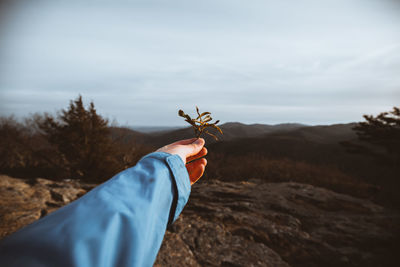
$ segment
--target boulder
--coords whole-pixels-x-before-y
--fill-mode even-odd
[[[70,181],[57,182],[39,178],[31,180],[19,179],[8,177],[10,176],[0,175],[0,238],[1,238],[36,220],[61,207],[86,193],[88,191],[81,188],[81,184]]]

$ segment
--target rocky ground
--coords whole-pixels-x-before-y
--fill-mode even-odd
[[[262,183],[256,180],[245,182],[226,182],[198,183],[193,187],[191,198],[182,215],[168,230],[156,262],[155,266],[398,266],[398,257],[400,250],[400,215],[397,211],[389,210],[370,202],[309,185],[294,183]],[[43,179],[25,180],[0,175],[0,238],[5,236],[61,207],[87,192],[94,185],[82,185],[73,181],[56,182]]]

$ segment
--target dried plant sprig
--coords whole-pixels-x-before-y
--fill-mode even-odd
[[[215,129],[221,134],[223,134],[222,130],[215,124],[219,124],[219,120],[218,120],[213,123],[211,122],[212,118],[210,112],[206,112],[200,113],[199,109],[196,105],[197,118],[192,118],[182,110],[179,110],[178,115],[186,119],[184,120],[193,126],[196,138],[200,138],[203,133],[207,134],[211,136],[216,140],[218,140],[218,138],[215,134],[211,133],[207,130],[205,129],[210,127]]]

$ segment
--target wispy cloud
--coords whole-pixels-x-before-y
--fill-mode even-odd
[[[179,120],[173,118],[178,108],[192,109],[196,104],[218,113],[221,120],[266,123],[292,121],[307,123],[324,123],[360,120],[362,114],[387,109],[399,103],[400,74],[400,10],[388,0],[352,1],[308,1],[300,3],[281,1],[191,1],[175,0],[166,2],[158,1],[43,1],[23,1],[14,11],[1,31],[0,50],[0,80],[1,114],[25,115],[37,111],[53,111],[66,106],[69,100],[80,94],[97,105],[100,112],[123,123],[136,124],[180,124]]]

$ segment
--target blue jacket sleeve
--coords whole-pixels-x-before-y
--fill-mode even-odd
[[[155,260],[168,224],[174,221],[179,215],[188,200],[191,187],[187,171],[183,162],[179,156],[161,152],[155,152],[144,157],[133,167],[123,171],[77,200],[11,235],[0,242],[0,266],[7,266],[114,266],[152,266]]]

